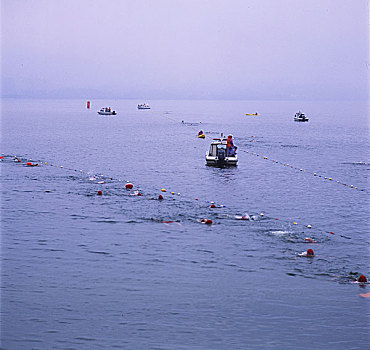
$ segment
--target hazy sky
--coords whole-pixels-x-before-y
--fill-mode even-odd
[[[366,0],[102,0],[1,0],[1,24],[2,96],[7,97],[28,97],[179,99],[364,99],[368,96],[369,63],[369,6]]]

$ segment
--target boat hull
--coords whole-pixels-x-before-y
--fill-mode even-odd
[[[294,121],[299,122],[308,122],[309,119],[308,118],[306,119],[294,119]]]
[[[213,156],[208,156],[207,154],[206,159],[206,164],[207,166],[222,167],[230,167],[237,166],[238,160],[238,158],[236,157],[226,157],[226,158],[222,160],[217,157]]]
[[[150,107],[136,107],[139,109],[150,109]]]
[[[101,111],[97,112],[99,115],[115,115],[118,113],[114,112],[99,112]]]

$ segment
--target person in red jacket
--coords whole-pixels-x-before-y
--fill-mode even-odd
[[[229,134],[231,135],[228,135],[227,142],[227,156],[235,156],[235,154],[237,147],[234,146],[233,139],[232,140],[233,135]]]

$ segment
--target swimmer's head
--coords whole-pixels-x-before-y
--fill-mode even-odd
[[[314,256],[314,252],[313,249],[308,249],[307,252],[307,256]]]
[[[359,275],[358,282],[363,283],[367,283],[367,279],[366,276],[362,275],[360,277]]]

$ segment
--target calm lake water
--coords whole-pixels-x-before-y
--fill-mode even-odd
[[[6,157],[1,161],[2,190],[1,349],[166,349],[362,349],[369,343],[370,299],[359,295],[370,292],[370,288],[352,282],[361,274],[370,277],[369,250],[369,199],[367,190],[369,169],[368,111],[366,102],[182,101],[93,100],[91,110],[86,110],[86,100],[16,100],[2,100],[2,151]],[[221,132],[232,133],[238,147],[239,167],[227,169],[206,167],[204,157],[212,138]],[[100,117],[96,112],[106,105],[119,112],[115,117]],[[293,115],[300,109],[310,118],[308,123],[293,122]],[[315,258],[305,258],[297,255],[310,247],[315,251]],[[136,104],[145,102],[150,103],[152,110],[136,110]],[[200,223],[201,218],[212,218],[214,225],[208,226]],[[208,134],[205,140],[195,136],[201,128]],[[246,212],[253,218],[248,221],[235,219]],[[36,167],[25,166],[29,158],[41,165]],[[135,184],[131,192],[125,189],[126,180]],[[307,245],[306,236],[318,242]],[[15,155],[22,159],[21,164],[13,161]],[[244,116],[259,111],[259,117]],[[157,200],[159,193],[165,197],[163,201]],[[212,200],[218,208],[209,208]],[[143,196],[133,196],[139,190]]]

